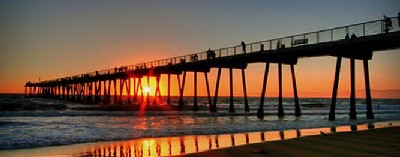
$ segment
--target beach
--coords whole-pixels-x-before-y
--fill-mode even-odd
[[[398,133],[400,130],[400,121],[389,121],[385,122],[379,122],[372,124],[364,124],[348,126],[327,127],[321,128],[293,129],[278,131],[251,132],[230,134],[204,135],[191,135],[160,137],[118,141],[108,141],[76,144],[70,145],[8,150],[0,150],[0,156],[14,157],[23,156],[72,156],[76,157],[99,156],[133,156],[137,157],[148,156],[246,156],[399,156],[398,152],[400,137]]]
[[[285,117],[279,118],[277,114],[277,98],[267,98],[265,110],[266,115],[262,120],[256,117],[259,98],[249,98],[250,112],[244,112],[243,101],[242,97],[235,97],[236,113],[228,113],[229,97],[223,97],[219,100],[217,113],[210,113],[207,109],[207,97],[198,98],[200,111],[195,112],[186,110],[182,111],[164,110],[148,110],[142,112],[127,110],[111,103],[108,108],[102,108],[101,104],[87,104],[49,99],[25,97],[21,95],[0,95],[0,103],[4,110],[0,111],[0,156],[140,156],[160,156],[199,155],[211,153],[215,150],[222,152],[226,149],[247,149],[241,153],[248,156],[273,154],[279,152],[274,156],[298,156],[289,153],[296,152],[295,148],[305,149],[299,152],[312,153],[319,153],[326,148],[328,153],[331,148],[314,142],[298,146],[296,142],[288,147],[274,146],[263,148],[264,144],[272,144],[300,139],[317,138],[323,133],[333,137],[344,132],[359,133],[355,131],[363,131],[391,127],[400,126],[400,99],[373,99],[373,106],[375,119],[366,119],[365,114],[365,106],[363,100],[357,100],[357,120],[350,120],[348,114],[349,108],[347,99],[338,99],[335,121],[328,121],[330,99],[322,98],[301,98],[302,116],[298,117],[294,115],[293,99],[284,98]],[[354,142],[339,139],[331,144],[339,144],[347,147]],[[191,106],[193,97],[185,97],[186,106]],[[177,105],[179,98],[174,96],[172,102]],[[390,139],[397,139],[394,133],[390,133]],[[287,150],[288,154],[283,154],[279,149]],[[382,141],[385,146],[392,141]],[[252,153],[258,149],[260,153]],[[378,141],[375,137],[374,142]]]
[[[302,156],[306,157],[311,156],[366,156],[364,157],[373,156],[383,156],[387,157],[400,155],[400,133],[400,127],[391,127],[387,128],[383,128],[353,132],[346,132],[324,135],[318,135],[286,140],[260,143],[214,150],[207,151],[199,153],[184,155],[189,157],[206,156],[228,156],[232,157],[235,156],[239,157],[248,156]]]

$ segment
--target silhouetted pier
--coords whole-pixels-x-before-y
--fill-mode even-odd
[[[111,95],[116,103],[121,102],[124,90],[126,91],[129,103],[138,101],[139,94],[142,101],[151,102],[148,94],[145,101],[142,83],[145,78],[149,84],[150,77],[156,77],[156,88],[153,102],[161,103],[161,93],[159,85],[161,77],[167,76],[167,104],[171,104],[170,99],[171,75],[177,75],[180,98],[178,103],[181,110],[184,105],[183,97],[187,72],[194,72],[194,99],[193,110],[198,111],[197,92],[197,73],[203,73],[205,78],[209,108],[210,112],[217,112],[218,93],[222,69],[229,69],[230,87],[230,103],[229,112],[235,112],[233,97],[233,69],[241,70],[245,111],[249,111],[246,86],[245,70],[250,63],[265,63],[265,70],[257,117],[264,117],[264,101],[270,64],[278,64],[279,96],[278,117],[284,116],[284,111],[282,103],[282,65],[289,65],[291,70],[294,93],[295,116],[300,116],[301,112],[298,97],[294,66],[297,64],[298,59],[309,57],[330,56],[337,58],[334,82],[333,86],[331,107],[329,115],[330,120],[335,120],[335,110],[341,63],[343,58],[350,59],[351,82],[350,109],[350,119],[356,119],[355,99],[355,61],[359,60],[363,62],[365,77],[367,116],[370,120],[374,117],[371,106],[371,98],[368,61],[372,59],[373,52],[383,50],[395,49],[400,47],[400,33],[398,17],[394,17],[346,26],[289,36],[275,39],[255,42],[228,47],[192,54],[131,65],[51,80],[38,82],[27,82],[25,86],[25,95],[89,102],[111,102]],[[218,69],[215,91],[213,97],[209,88],[208,73],[213,67]],[[387,25],[389,19],[392,26]],[[115,93],[110,93],[112,88]]]

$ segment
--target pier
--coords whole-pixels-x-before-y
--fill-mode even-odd
[[[194,91],[193,110],[198,112],[197,89],[198,84],[197,77],[203,75],[205,79],[209,111],[217,113],[217,104],[219,92],[219,87],[222,70],[229,70],[230,99],[229,106],[229,112],[235,112],[233,96],[233,70],[240,70],[243,88],[244,108],[246,112],[250,112],[247,98],[246,79],[246,71],[248,64],[265,64],[265,69],[257,116],[261,118],[264,117],[264,101],[271,64],[277,64],[279,85],[278,112],[277,116],[281,117],[285,116],[282,100],[282,66],[289,66],[293,85],[293,92],[295,111],[295,116],[301,116],[301,110],[298,98],[295,68],[298,60],[303,58],[324,56],[337,58],[332,93],[332,100],[329,115],[329,120],[335,120],[335,110],[342,59],[350,59],[350,92],[350,119],[356,119],[355,96],[355,61],[363,61],[366,95],[366,117],[373,120],[374,116],[371,105],[371,95],[369,75],[369,62],[372,58],[374,52],[400,48],[399,16],[372,21],[311,32],[267,40],[241,44],[233,46],[180,56],[103,70],[72,76],[37,82],[28,81],[25,85],[25,96],[50,98],[91,103],[106,102],[121,103],[124,90],[127,94],[127,104],[144,101],[149,105],[151,101],[155,103],[162,103],[161,96],[167,96],[166,104],[171,105],[170,91],[171,85],[171,76],[177,77],[179,90],[179,102],[178,107],[181,111],[186,104],[183,100],[187,73],[194,73]],[[144,89],[142,84],[145,80],[149,83],[150,78],[156,78],[156,87],[154,97],[150,99],[149,92],[144,100]],[[214,92],[210,90],[209,83],[208,74],[212,68],[218,69]],[[160,79],[167,79],[167,93],[160,93]]]

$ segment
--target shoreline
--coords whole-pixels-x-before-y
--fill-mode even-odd
[[[8,112],[13,111],[52,111],[50,110],[59,111],[69,111],[67,110],[76,111],[180,111],[177,105],[178,96],[171,96],[172,99],[175,99],[174,105],[167,105],[165,102],[166,97],[163,97],[163,103],[159,103],[147,105],[147,103],[135,103],[127,101],[127,96],[123,96],[123,101],[115,103],[112,101],[107,103],[101,101],[96,103],[94,102],[70,101],[64,100],[43,98],[37,97],[27,97],[22,94],[0,94],[0,99],[4,100],[0,104],[0,111],[4,111]],[[311,108],[328,107],[330,103],[324,103],[317,101],[313,101],[307,102],[301,104],[300,103],[301,107]],[[201,102],[198,106],[200,111],[208,111],[210,106],[206,105],[201,105]],[[182,109],[184,111],[193,111],[193,106],[189,105],[184,105]],[[400,98],[375,98],[372,100],[399,100]],[[302,99],[328,99],[330,98],[318,97],[303,97]],[[42,103],[41,100],[50,100],[54,102],[52,104]],[[193,96],[185,96],[183,101],[192,100]],[[241,97],[235,96],[235,101],[243,99]],[[198,99],[206,99],[206,96],[199,96]],[[248,96],[249,99],[255,98],[257,99],[259,97],[253,96]],[[228,98],[228,96],[220,96],[219,95],[220,99]],[[277,99],[277,97],[268,97],[268,99]],[[294,98],[288,97],[284,97],[284,99],[292,99]],[[346,98],[338,98],[338,100],[343,99],[348,99]],[[24,98],[20,100],[17,98]]]
[[[70,145],[58,146],[42,147],[26,149],[0,150],[0,156],[83,156],[120,156],[124,154],[129,154],[133,156],[140,156],[144,155],[157,156],[178,156],[182,155],[195,156],[219,156],[219,152],[223,154],[228,152],[232,149],[237,150],[241,150],[245,149],[240,156],[244,153],[251,156],[260,154],[255,152],[259,146],[261,155],[266,155],[263,145],[270,145],[269,143],[282,142],[303,139],[315,136],[320,137],[321,131],[329,137],[338,134],[347,133],[351,134],[356,132],[363,131],[379,130],[387,127],[400,129],[400,120],[394,120],[396,121],[377,122],[373,124],[365,124],[349,126],[343,126],[319,128],[293,129],[278,131],[253,132],[229,134],[207,135],[192,135],[165,137],[149,138],[142,138],[133,140],[113,141],[108,141],[89,143],[74,144]],[[274,150],[269,150],[269,146],[267,152],[273,154]],[[225,154],[225,156],[230,156],[236,154]]]
[[[201,156],[245,156],[324,156],[399,156],[400,154],[399,150],[400,146],[400,135],[396,133],[400,132],[400,126],[390,127],[352,132],[341,132],[332,134],[308,136],[286,140],[259,143],[213,150],[202,152],[183,155],[182,156],[192,157]]]

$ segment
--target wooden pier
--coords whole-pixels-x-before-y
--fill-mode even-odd
[[[343,59],[350,59],[351,84],[350,107],[350,119],[356,119],[355,99],[355,61],[363,61],[366,91],[366,114],[368,119],[373,119],[374,115],[372,111],[368,61],[372,59],[373,53],[377,51],[400,48],[400,34],[398,17],[383,19],[301,34],[245,44],[181,56],[109,69],[51,80],[36,82],[26,82],[25,87],[25,95],[30,96],[52,98],[75,101],[90,102],[95,102],[117,103],[121,102],[124,89],[127,94],[127,103],[137,103],[139,95],[144,101],[143,85],[144,79],[149,83],[150,77],[154,77],[156,81],[156,88],[152,103],[161,103],[160,79],[166,77],[168,83],[167,96],[167,104],[171,104],[170,97],[171,75],[177,76],[180,97],[179,102],[179,110],[185,106],[183,99],[185,87],[186,74],[190,72],[194,73],[194,96],[193,111],[199,111],[197,99],[198,73],[204,74],[210,112],[217,112],[217,105],[221,72],[224,68],[229,70],[230,99],[229,112],[235,112],[233,97],[233,70],[241,70],[244,102],[244,111],[250,112],[247,98],[246,79],[245,71],[249,63],[265,63],[265,70],[257,117],[264,118],[264,99],[267,87],[269,68],[271,64],[278,64],[279,93],[278,116],[282,118],[285,114],[282,102],[282,66],[290,66],[294,94],[295,116],[301,116],[301,111],[299,103],[295,73],[295,66],[298,60],[303,58],[324,56],[337,58],[335,74],[333,85],[331,106],[329,116],[330,121],[335,119],[335,110],[341,64]],[[213,67],[218,69],[214,96],[211,95],[208,74]],[[151,98],[147,96],[146,104],[150,104]],[[389,19],[394,25],[387,25]]]

